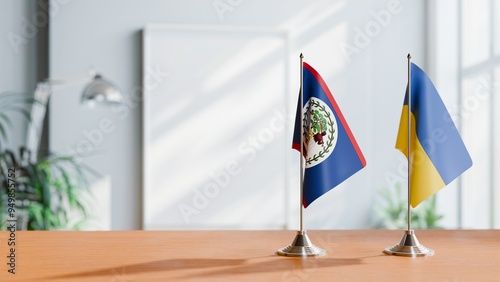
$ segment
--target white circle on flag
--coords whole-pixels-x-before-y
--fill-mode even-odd
[[[305,144],[306,168],[314,167],[327,159],[333,151],[336,145],[338,137],[338,130],[337,121],[331,108],[324,102],[318,98],[312,97],[305,103],[303,111],[303,131]]]

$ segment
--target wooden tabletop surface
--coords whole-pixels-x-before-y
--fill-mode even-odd
[[[291,243],[296,231],[117,231],[103,232],[39,231],[19,231],[15,233],[15,274],[8,273],[11,252],[8,242],[11,232],[0,232],[0,281],[185,281],[428,281],[451,282],[474,281],[500,281],[500,230],[417,230],[416,234],[423,245],[436,251],[433,257],[410,258],[385,255],[382,250],[397,243],[403,235],[403,230],[342,230],[338,231],[308,231],[309,236],[315,244],[327,250],[327,255],[315,258],[295,258],[276,256],[276,250]]]

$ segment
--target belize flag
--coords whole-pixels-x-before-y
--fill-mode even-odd
[[[315,200],[348,178],[366,165],[365,159],[335,100],[323,79],[316,70],[304,62],[303,66],[303,105],[298,104],[292,147],[300,152],[300,147],[302,142],[305,165],[303,189],[303,206],[307,207]],[[303,139],[300,135],[300,119],[302,119],[303,127]],[[302,118],[300,114],[300,106],[302,106]]]
[[[410,163],[410,206],[415,207],[423,201],[444,187],[472,166],[472,160],[458,132],[456,127],[435,87],[424,71],[412,62],[410,68],[411,84],[411,125],[410,138],[411,142]],[[408,158],[408,92],[406,92],[395,148],[399,150]]]

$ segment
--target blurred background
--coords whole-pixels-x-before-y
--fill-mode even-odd
[[[188,1],[158,0],[2,0],[0,5],[0,117],[2,168],[4,172],[11,165],[18,166],[17,216],[25,215],[27,229],[125,230],[139,229],[297,229],[299,218],[298,153],[290,148],[299,83],[299,54],[322,75],[332,92],[367,160],[366,167],[316,201],[304,211],[304,228],[309,229],[343,229],[406,228],[406,159],[394,147],[407,79],[407,55],[428,74],[435,84],[462,136],[474,163],[463,175],[413,211],[415,227],[421,228],[479,229],[500,228],[500,132],[500,2],[493,0],[371,0],[356,1],[328,0],[311,1],[287,0],[192,0]],[[81,102],[88,68],[96,69],[121,95],[121,103],[103,103],[98,96],[94,106]],[[38,84],[47,79],[62,79],[64,88],[52,86],[44,92],[49,95],[46,113],[30,120],[35,109],[46,107],[34,95]],[[30,149],[28,132],[35,127],[40,140],[40,150]],[[2,193],[4,219],[7,211],[9,197],[4,185]]]

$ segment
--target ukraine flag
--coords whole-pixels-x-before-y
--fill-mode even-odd
[[[426,74],[416,65],[411,63],[411,128],[410,145],[411,149],[410,156],[410,202],[412,207],[416,207],[423,201],[447,185],[472,166],[472,160],[458,132],[456,127],[436,89]],[[396,148],[402,152],[408,159],[408,92],[406,92],[396,143]]]

